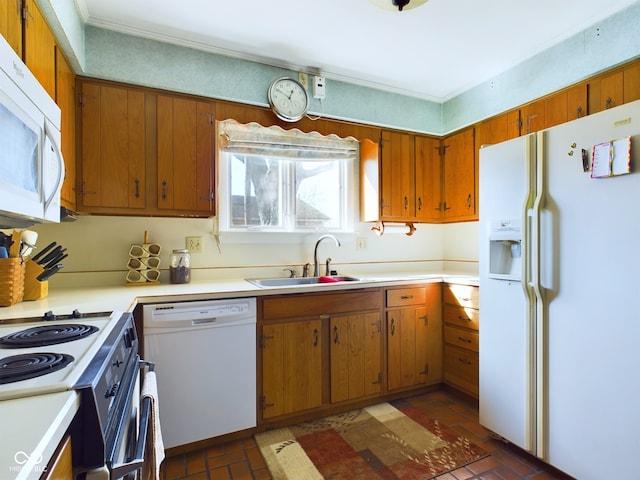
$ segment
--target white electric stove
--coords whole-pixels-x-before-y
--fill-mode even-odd
[[[0,324],[0,400],[4,400],[48,393],[70,390],[101,348],[122,312],[81,314],[77,311],[67,315],[54,315],[49,313],[40,318],[13,320],[9,323]]]

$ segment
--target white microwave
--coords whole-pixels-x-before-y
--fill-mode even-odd
[[[26,227],[35,223],[60,222],[60,192],[65,173],[64,163],[60,149],[60,129],[61,113],[59,108],[0,34],[0,228]]]

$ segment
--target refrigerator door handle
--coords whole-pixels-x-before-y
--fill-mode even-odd
[[[547,389],[548,382],[547,355],[547,322],[544,290],[542,286],[541,276],[542,260],[542,237],[541,228],[544,203],[548,188],[547,181],[545,143],[547,132],[543,131],[537,134],[536,196],[533,211],[533,229],[532,236],[534,240],[536,254],[532,264],[532,286],[535,296],[535,317],[532,334],[535,340],[533,356],[535,366],[536,424],[536,448],[537,456],[548,461],[548,452]]]
[[[526,364],[530,366],[527,370],[526,375],[527,388],[526,407],[525,449],[533,454],[537,454],[538,436],[538,430],[536,408],[537,391],[536,352],[536,312],[537,298],[535,286],[537,276],[535,267],[538,261],[536,234],[538,227],[538,223],[535,212],[538,196],[538,186],[536,182],[538,164],[536,146],[536,134],[531,134],[526,137],[526,149],[527,159],[525,171],[526,193],[524,198],[522,215],[523,221],[522,241],[523,245],[522,262],[522,280],[521,285],[524,293],[526,309],[525,318],[527,335],[526,352],[527,360]]]

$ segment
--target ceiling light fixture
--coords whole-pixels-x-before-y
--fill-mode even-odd
[[[387,10],[396,11],[394,10],[402,11],[409,10],[417,7],[427,2],[429,0],[370,0],[370,2],[379,7]]]

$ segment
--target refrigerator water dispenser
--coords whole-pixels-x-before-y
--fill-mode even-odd
[[[488,277],[497,279],[521,281],[522,236],[521,229],[521,219],[509,218],[490,221],[490,235],[489,244],[490,248],[489,257],[489,272]]]

